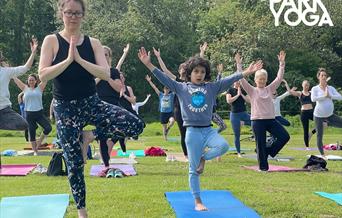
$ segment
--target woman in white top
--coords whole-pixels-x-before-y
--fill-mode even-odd
[[[37,155],[38,149],[42,142],[47,136],[51,132],[52,128],[48,119],[44,115],[42,100],[42,94],[45,88],[46,84],[47,83],[41,82],[38,85],[38,76],[34,74],[30,74],[27,80],[27,84],[25,84],[20,80],[18,78],[14,78],[14,81],[19,88],[24,92],[24,101],[25,105],[26,119],[29,125],[28,127],[29,137],[29,141],[31,142],[32,148],[34,152],[34,155]],[[43,133],[37,141],[36,139],[36,130],[39,124],[43,129]]]
[[[329,126],[334,126],[342,129],[342,118],[334,114],[334,107],[333,100],[342,100],[342,95],[336,91],[335,87],[328,86],[327,82],[328,74],[324,68],[319,68],[317,75],[318,81],[319,79],[319,84],[315,86],[311,89],[311,98],[312,102],[317,102],[314,111],[314,120],[316,125],[317,137],[317,145],[320,152],[324,157],[323,142],[323,121],[327,121]]]
[[[151,94],[148,94],[144,101],[142,102],[136,102],[134,105],[132,102],[132,107],[134,111],[138,114],[139,114],[139,109],[140,107],[145,105],[151,96]]]

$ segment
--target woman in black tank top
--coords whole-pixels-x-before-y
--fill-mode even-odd
[[[81,144],[81,140],[85,146],[94,138],[101,140],[113,137],[118,137],[135,136],[140,134],[144,127],[144,123],[137,117],[127,111],[115,106],[101,101],[96,94],[94,77],[98,77],[105,80],[109,80],[109,67],[105,58],[102,46],[99,40],[83,35],[81,31],[81,25],[85,11],[85,5],[83,0],[60,0],[58,4],[58,9],[64,24],[63,30],[59,33],[46,36],[43,43],[41,51],[39,67],[39,73],[40,79],[44,82],[53,79],[54,110],[56,117],[57,130],[68,170],[68,177],[72,192],[78,211],[78,216],[83,218],[87,216],[85,200],[85,195],[84,167],[86,150]],[[83,128],[89,124],[96,126],[96,130],[83,132],[83,140],[81,136]]]
[[[306,80],[302,81],[302,86],[303,90],[301,91],[296,91],[296,87],[293,87],[291,90],[287,82],[284,80],[285,85],[290,94],[299,98],[301,105],[301,116],[300,114],[301,121],[303,128],[304,137],[304,141],[307,151],[309,148],[309,142],[312,136],[312,135],[316,133],[316,131],[314,128],[309,134],[309,120],[313,121],[313,108],[314,106],[312,101],[311,100],[310,83]]]

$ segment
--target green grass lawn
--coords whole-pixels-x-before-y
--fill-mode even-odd
[[[329,161],[327,166],[329,172],[320,173],[316,172],[278,173],[260,173],[243,169],[241,165],[253,165],[257,164],[256,160],[244,158],[238,158],[234,155],[229,153],[224,155],[221,162],[213,161],[207,163],[204,174],[201,178],[201,190],[229,190],[239,199],[248,206],[254,209],[263,217],[272,217],[276,218],[283,217],[318,217],[323,218],[342,217],[341,207],[334,202],[314,194],[315,190],[334,193],[342,192],[342,161]],[[99,160],[89,160],[85,168],[85,176],[87,188],[87,206],[89,217],[176,217],[164,196],[164,192],[188,190],[188,168],[187,163],[171,162],[166,162],[164,157],[145,157],[137,159],[140,164],[134,165],[139,175],[120,179],[109,179],[89,177],[89,172],[92,164],[98,164]],[[44,175],[31,174],[25,177],[0,177],[0,197],[63,193],[70,193],[67,177],[48,177]],[[160,126],[154,124],[148,126],[143,136],[137,141],[128,141],[128,149],[144,149],[150,146],[160,146],[170,151],[181,152],[180,142],[165,142],[160,135]],[[281,151],[281,155],[292,156],[296,159],[290,162],[278,162],[270,161],[270,164],[282,165],[294,167],[304,167],[308,154],[318,154],[318,151],[298,151],[289,149],[293,147],[303,147],[302,135],[292,135],[289,144]],[[2,162],[7,164],[22,163],[40,163],[47,167],[51,157],[41,156],[29,157],[3,157]],[[11,149],[20,150],[27,145],[23,137],[0,137],[0,150]],[[327,143],[334,143],[341,139],[341,130],[335,131],[326,134],[323,140]],[[65,217],[76,217],[76,208],[72,197]],[[242,148],[255,149],[254,141],[242,141]],[[233,135],[224,135],[232,146]],[[331,151],[326,154],[342,155],[342,151]],[[174,127],[170,135],[176,136],[179,132]],[[312,138],[311,146],[315,147],[315,137]],[[289,132],[296,132],[294,129]],[[48,141],[53,141],[50,137]]]

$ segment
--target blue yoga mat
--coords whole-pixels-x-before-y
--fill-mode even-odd
[[[201,191],[201,199],[204,204],[208,209],[208,211],[203,211],[199,212],[194,209],[194,200],[192,195],[189,191],[171,192],[166,192],[165,195],[170,204],[175,212],[177,218],[229,218],[260,218],[260,216],[252,209],[246,206],[240,201],[233,196],[229,191],[222,191],[218,190],[216,191]]]
[[[63,218],[69,203],[69,194],[56,194],[52,195],[39,195],[31,196],[9,197],[5,197],[1,199],[0,206],[1,210],[0,211],[0,218],[13,218],[17,217],[34,218],[47,218],[45,217],[54,218]]]
[[[117,153],[117,156],[124,157],[130,157],[128,156],[132,153],[134,153],[136,157],[143,157],[145,156],[144,151],[145,150],[127,150],[125,155],[122,151],[123,150],[119,150]]]
[[[315,192],[315,194],[317,194],[323,197],[327,198],[336,202],[337,204],[342,205],[342,193],[335,193],[335,194],[323,192]]]

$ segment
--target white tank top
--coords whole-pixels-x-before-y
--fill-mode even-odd
[[[24,90],[24,97],[25,111],[29,111],[33,112],[35,111],[39,111],[43,109],[42,100],[42,93],[41,89],[37,86],[36,88],[32,89],[28,87],[27,86]]]

